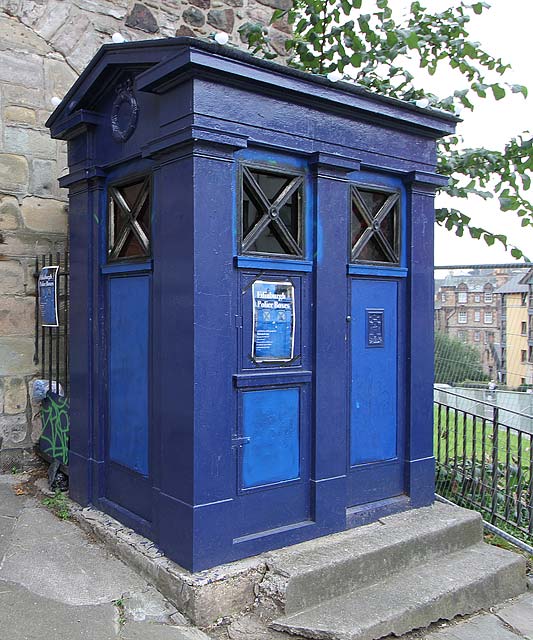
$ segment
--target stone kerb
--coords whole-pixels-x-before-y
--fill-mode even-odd
[[[34,259],[36,255],[62,250],[66,246],[67,216],[66,193],[59,189],[57,179],[67,168],[65,144],[50,138],[44,124],[53,109],[52,98],[62,98],[101,45],[110,42],[115,32],[130,40],[185,35],[207,37],[218,31],[228,32],[232,46],[244,46],[245,37],[238,32],[249,23],[260,22],[268,26],[273,9],[288,6],[291,0],[184,0],[180,2],[165,0],[40,0],[36,2],[6,0],[0,8],[0,471],[19,465],[39,433],[38,421],[33,420],[28,390],[30,382],[37,372],[33,362],[34,338]],[[286,24],[278,23],[270,30],[274,46],[282,54]]]

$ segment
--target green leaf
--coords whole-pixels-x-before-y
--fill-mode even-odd
[[[483,235],[485,241],[488,246],[490,246],[494,245],[495,241],[495,237],[493,235],[486,232],[485,231],[484,237]]]
[[[513,258],[519,259],[523,257],[523,253],[520,249],[516,248],[514,248],[511,250],[511,254]]]
[[[494,96],[496,100],[499,100],[505,97],[506,93],[504,88],[497,84],[493,84],[491,87]]]
[[[417,35],[416,32],[412,31],[405,40],[405,41],[407,45],[410,49],[417,49],[419,45],[419,40]]]

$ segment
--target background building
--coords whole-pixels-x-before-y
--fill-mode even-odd
[[[441,280],[437,280],[435,284],[436,293],[435,304],[435,330],[475,347],[480,353],[483,370],[491,378],[501,381],[501,325],[500,296],[495,295],[495,290],[505,282],[509,276],[505,271],[488,270],[474,270],[466,274],[450,274]]]
[[[246,47],[239,30],[252,23],[269,24],[273,9],[290,6],[290,0],[148,0],[143,3],[124,0],[4,0],[0,5],[0,470],[17,465],[30,449],[40,429],[40,420],[32,420],[38,410],[29,401],[29,386],[37,371],[34,361],[35,299],[34,267],[35,256],[64,249],[67,223],[65,193],[59,189],[57,180],[66,166],[66,145],[51,139],[43,124],[54,109],[52,98],[62,98],[100,46],[111,42],[113,33],[121,33],[127,40],[192,35],[207,37],[222,30],[230,35],[230,45]],[[275,48],[282,52],[287,24],[276,23],[275,27],[269,27]]]
[[[501,344],[502,382],[511,387],[517,387],[521,385],[532,383],[531,369],[532,365],[529,358],[528,335],[528,310],[529,286],[523,283],[524,273],[513,274],[507,282],[496,290],[494,294],[501,298]]]

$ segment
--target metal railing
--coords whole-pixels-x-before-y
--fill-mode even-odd
[[[69,320],[69,258],[67,252],[58,252],[41,255],[35,258],[35,270],[34,274],[36,285],[35,308],[35,340],[34,363],[40,365],[40,374],[42,379],[47,380],[51,391],[59,392],[59,385],[61,385],[64,395],[68,397],[69,385],[69,371],[68,348]],[[58,290],[58,327],[42,327],[39,308],[39,289],[37,285],[40,271],[43,267],[55,265],[59,266],[57,284]]]
[[[510,409],[503,409],[489,401],[475,400],[444,389],[438,389],[438,399],[434,402],[435,424],[436,494],[461,506],[479,511],[487,522],[529,544],[533,543],[533,433],[507,425],[503,415],[513,415],[533,419]],[[464,408],[466,400],[476,407],[472,410]]]

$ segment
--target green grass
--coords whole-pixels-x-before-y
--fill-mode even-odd
[[[491,421],[486,420],[484,429],[482,419],[477,417],[474,421],[472,416],[450,408],[447,416],[444,408],[434,407],[435,453],[438,462],[442,463],[446,462],[446,435],[448,442],[448,456],[451,461],[456,458],[458,464],[462,464],[465,452],[467,461],[474,462],[480,465],[483,461],[487,464],[493,464],[494,429]],[[529,472],[531,464],[531,437],[528,433],[520,438],[517,431],[500,429],[497,434],[497,460],[499,464],[505,466],[509,465],[516,468],[520,462],[523,471],[529,479]]]

